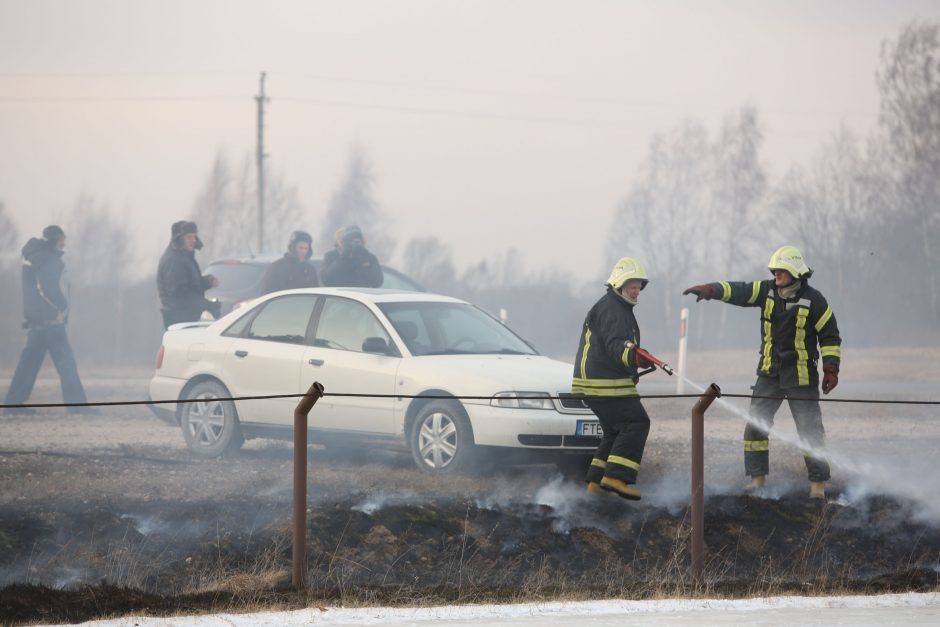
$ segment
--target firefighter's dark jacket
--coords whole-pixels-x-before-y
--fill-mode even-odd
[[[200,313],[208,307],[208,303],[204,296],[205,292],[211,285],[211,278],[202,275],[193,251],[184,250],[173,241],[167,248],[160,259],[157,276],[157,287],[163,310],[187,314],[194,320],[198,320]]]
[[[741,283],[724,281],[711,284],[720,300],[737,306],[761,308],[761,349],[757,369],[758,376],[779,377],[781,387],[817,386],[819,381],[817,365],[820,355],[824,365],[840,366],[841,354],[841,340],[836,319],[824,296],[805,281],[793,298],[783,299],[777,292],[773,279]]]
[[[640,331],[631,305],[608,286],[607,293],[595,303],[585,318],[575,359],[572,393],[596,397],[637,396],[636,384],[637,378],[636,355],[634,350],[625,346],[628,340],[636,346],[640,346]]]
[[[56,243],[45,239],[31,238],[22,249],[23,264],[22,269],[22,283],[24,316],[28,326],[33,327],[54,324],[63,324],[67,322],[69,309],[69,290],[68,277],[62,257],[63,253],[56,247]]]
[[[305,260],[300,259],[294,254],[289,252],[269,266],[263,278],[263,290],[264,294],[282,290],[315,287],[320,286],[316,269]]]

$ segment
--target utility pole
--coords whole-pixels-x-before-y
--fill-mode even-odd
[[[257,104],[257,152],[256,156],[257,166],[258,200],[258,254],[263,253],[264,239],[264,201],[265,197],[264,176],[264,161],[265,157],[264,148],[264,104],[268,100],[265,95],[265,72],[261,72],[259,94],[255,97]]]

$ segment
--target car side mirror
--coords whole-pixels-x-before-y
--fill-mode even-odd
[[[367,337],[363,342],[362,347],[362,351],[368,353],[374,353],[386,355],[393,355],[393,351],[384,338],[380,337]]]

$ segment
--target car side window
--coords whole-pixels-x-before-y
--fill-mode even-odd
[[[245,336],[252,339],[298,344],[304,343],[311,315],[318,297],[313,295],[293,295],[273,299],[264,304],[263,308],[252,320]]]
[[[422,355],[431,351],[433,344],[423,317],[418,309],[404,308],[397,308],[385,313],[411,353],[415,355]]]
[[[314,346],[359,352],[364,352],[366,338],[382,338],[388,346],[392,346],[390,337],[375,315],[364,305],[353,300],[336,297],[327,297],[320,315],[314,341]]]

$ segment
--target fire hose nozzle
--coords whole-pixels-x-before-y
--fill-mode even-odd
[[[674,373],[673,369],[667,364],[647,351],[637,346],[631,341],[627,340],[624,345],[630,349],[635,350],[646,358],[652,363],[660,368],[669,375],[672,376]]]

